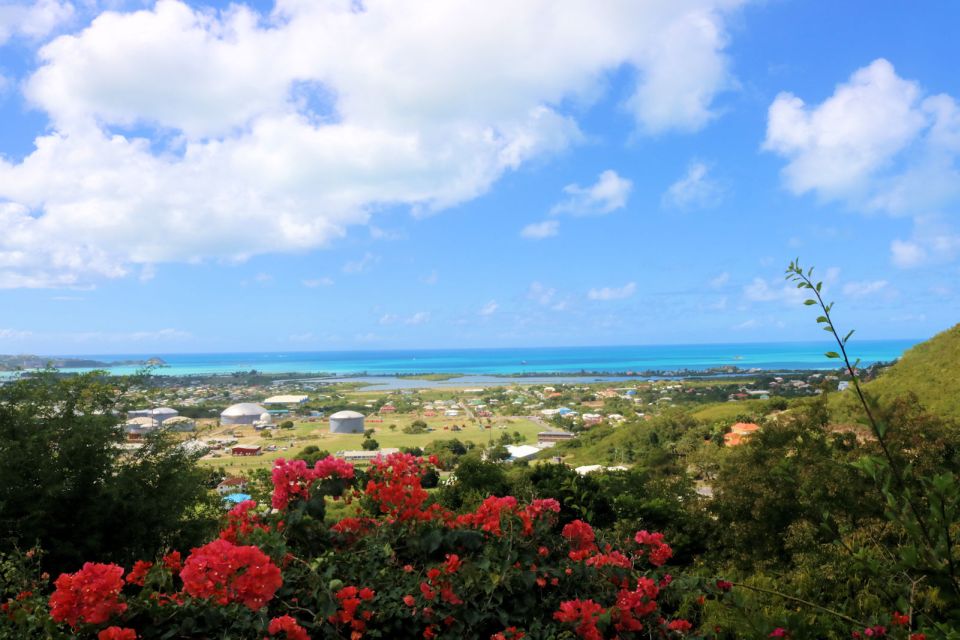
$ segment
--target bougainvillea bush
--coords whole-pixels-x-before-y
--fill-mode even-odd
[[[724,596],[731,584],[672,575],[667,566],[673,552],[658,532],[639,531],[627,539],[606,540],[584,521],[558,522],[559,504],[550,498],[523,504],[512,497],[489,497],[474,511],[456,514],[434,503],[420,481],[434,463],[405,453],[376,459],[365,472],[330,456],[309,467],[302,461],[276,461],[272,474],[274,489],[270,505],[243,502],[228,513],[218,538],[191,550],[174,550],[128,567],[92,562],[54,579],[52,592],[40,583],[23,585],[23,591],[2,603],[0,633],[6,637],[95,638],[103,640],[194,638],[257,638],[301,640],[309,638],[587,638],[660,638],[705,637],[698,629],[698,613],[706,600]],[[351,515],[331,523],[327,517],[328,501],[342,501]]]

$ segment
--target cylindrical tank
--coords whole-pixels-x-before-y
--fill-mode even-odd
[[[329,420],[331,433],[343,433],[360,434],[364,433],[364,415],[355,411],[344,410],[331,415]]]

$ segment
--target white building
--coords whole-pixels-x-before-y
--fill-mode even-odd
[[[364,426],[365,416],[361,413],[355,411],[345,410],[332,414],[329,419],[330,433],[364,434]]]
[[[221,424],[228,425],[252,425],[260,420],[263,414],[267,412],[265,408],[258,404],[252,403],[241,403],[230,406],[221,413]]]

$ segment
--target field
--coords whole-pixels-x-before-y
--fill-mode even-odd
[[[260,445],[265,450],[261,456],[233,457],[226,451],[209,454],[201,460],[202,464],[225,468],[230,474],[258,468],[269,468],[275,458],[293,456],[309,444],[331,452],[361,449],[362,435],[329,433],[329,425],[325,419],[318,418],[315,422],[297,421],[293,429],[286,430],[274,429],[271,433],[272,437],[265,437],[248,426],[225,426],[202,429],[197,436],[202,440],[228,437],[231,432],[241,445]],[[375,429],[373,437],[382,448],[422,447],[435,440],[459,439],[485,445],[503,433],[519,432],[527,443],[536,443],[536,433],[545,429],[542,425],[526,418],[514,417],[494,417],[490,428],[479,426],[462,415],[456,418],[436,417],[423,419],[433,431],[417,434],[402,433],[403,428],[410,425],[419,416],[407,415],[384,416],[383,422],[375,422],[368,418],[365,427]],[[462,431],[451,431],[453,425],[462,427]],[[277,446],[276,451],[266,451],[268,446]],[[390,430],[389,425],[395,425],[395,429]]]

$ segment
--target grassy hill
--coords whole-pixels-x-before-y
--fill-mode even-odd
[[[960,323],[926,341],[909,349],[895,365],[865,386],[867,391],[882,402],[888,402],[912,392],[917,396],[924,407],[934,413],[960,419]]]

